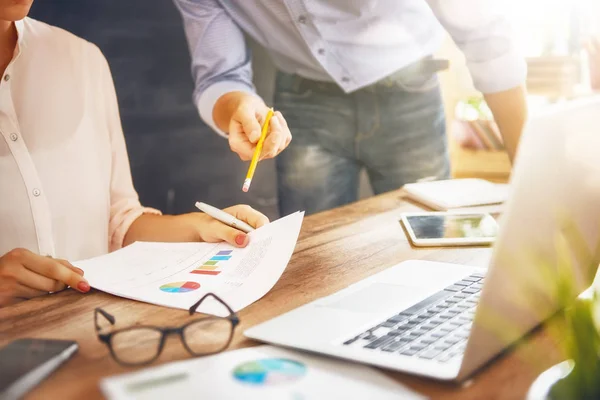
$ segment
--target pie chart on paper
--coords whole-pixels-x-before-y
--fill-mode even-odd
[[[200,284],[196,282],[189,281],[185,282],[177,282],[165,284],[160,286],[160,290],[164,292],[171,293],[184,293],[194,291],[200,288]]]
[[[272,386],[292,383],[299,380],[306,375],[307,369],[305,365],[299,362],[287,359],[270,358],[246,362],[239,365],[233,370],[233,375],[234,379],[245,384],[256,386]]]

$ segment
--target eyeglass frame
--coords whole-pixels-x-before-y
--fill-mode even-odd
[[[150,364],[157,360],[162,353],[167,337],[173,334],[177,334],[188,353],[195,357],[211,355],[219,353],[227,349],[233,340],[235,329],[239,324],[240,320],[236,312],[223,300],[214,293],[207,293],[199,300],[188,309],[190,315],[193,315],[202,302],[210,296],[219,302],[228,310],[229,314],[227,317],[222,317],[211,315],[190,321],[178,327],[170,327],[162,328],[157,326],[141,325],[132,326],[120,329],[107,333],[101,333],[102,328],[99,326],[98,316],[101,315],[113,325],[117,322],[115,317],[99,307],[95,308],[94,313],[94,322],[98,340],[106,344],[114,360],[118,363],[125,366],[141,366]],[[137,329],[149,329],[157,331],[161,333],[159,346],[155,356],[149,360],[137,363],[132,363],[121,360],[116,354],[112,344],[112,338],[119,333]],[[204,353],[196,353],[187,345],[183,330],[189,326],[200,321],[208,321],[210,320],[229,320],[231,328],[227,342],[220,350]]]

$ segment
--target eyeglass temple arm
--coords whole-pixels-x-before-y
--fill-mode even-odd
[[[229,313],[235,317],[236,318],[238,317],[231,307],[220,298],[216,295],[212,293],[206,293],[200,300],[190,307],[189,312],[190,315],[193,315],[202,302],[208,297],[211,296],[216,300],[225,306]]]
[[[98,322],[98,314],[102,315],[105,319],[109,321],[111,325],[114,325],[116,321],[114,316],[113,316],[107,312],[100,308],[95,308],[95,324],[97,331],[101,330],[101,329]]]

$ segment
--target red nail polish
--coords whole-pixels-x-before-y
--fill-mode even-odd
[[[78,283],[77,288],[80,291],[84,293],[87,293],[90,289],[90,287],[88,283],[84,281],[82,281]]]
[[[241,246],[245,243],[246,237],[246,235],[242,234],[240,234],[236,236],[235,241],[237,245]]]

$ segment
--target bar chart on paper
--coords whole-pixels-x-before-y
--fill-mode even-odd
[[[215,276],[220,274],[223,268],[232,257],[234,250],[223,250],[219,251],[208,260],[206,261],[200,266],[191,271],[192,274],[206,275],[210,275]]]

